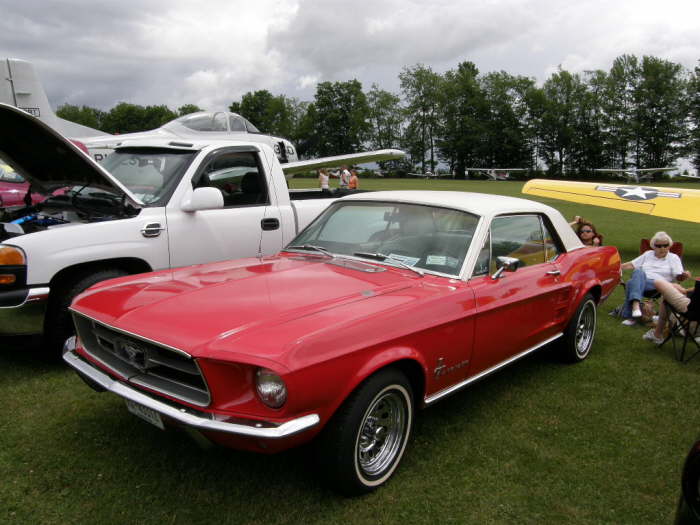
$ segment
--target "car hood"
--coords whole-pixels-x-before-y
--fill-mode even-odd
[[[387,309],[395,311],[406,303],[446,287],[436,286],[427,292],[405,293],[412,288],[425,288],[423,278],[409,270],[340,259],[330,260],[324,257],[292,256],[287,254],[263,259],[244,259],[118,279],[97,285],[78,297],[72,307],[75,311],[111,326],[187,352],[193,356],[210,357],[229,348],[275,359],[272,354],[285,352],[283,347],[299,345],[303,339],[320,330],[335,328],[361,317],[373,316]],[[448,281],[448,279],[426,276],[425,279]]]
[[[89,186],[125,195],[133,206],[141,207],[143,203],[122,184],[69,140],[38,119],[19,109],[5,104],[0,104],[0,147],[2,153],[18,172],[31,182],[33,189],[47,194],[58,187],[77,186]]]

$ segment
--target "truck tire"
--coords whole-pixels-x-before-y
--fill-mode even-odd
[[[49,359],[61,359],[63,345],[68,337],[72,336],[75,332],[71,315],[68,308],[76,296],[91,286],[102,281],[127,275],[130,273],[118,268],[106,268],[101,270],[80,274],[69,281],[60,285],[50,295],[58,294],[50,299],[44,323],[44,334],[42,350]]]

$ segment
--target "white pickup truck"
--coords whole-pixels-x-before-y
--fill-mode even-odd
[[[285,176],[301,170],[346,163],[399,158],[403,152],[388,150],[281,164],[271,147],[263,143],[226,140],[200,140],[183,142],[154,138],[126,140],[100,165],[42,122],[15,108],[0,104],[0,158],[32,183],[31,191],[41,190],[50,197],[38,205],[17,209],[3,209],[0,225],[0,335],[44,334],[44,349],[57,356],[72,327],[67,308],[76,295],[99,281],[124,275],[227,259],[276,253],[335,199],[319,191],[289,192]]]

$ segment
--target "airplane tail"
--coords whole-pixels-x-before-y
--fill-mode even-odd
[[[65,136],[74,138],[101,135],[108,135],[98,130],[62,119],[56,115],[49,105],[48,98],[31,63],[20,59],[8,58],[0,61],[0,102],[17,107],[38,118]]]

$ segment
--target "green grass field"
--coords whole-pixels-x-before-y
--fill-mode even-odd
[[[96,394],[62,365],[45,363],[25,341],[3,341],[0,356],[0,446],[0,523],[55,524],[75,523],[154,524],[242,524],[525,523],[670,523],[676,506],[683,458],[700,432],[700,357],[684,365],[674,360],[670,344],[659,350],[641,339],[644,329],[623,327],[606,313],[622,301],[621,287],[599,310],[598,334],[590,358],[579,365],[561,365],[544,350],[418,414],[415,432],[401,466],[387,486],[370,495],[352,500],[338,496],[318,482],[305,448],[270,457],[221,449],[201,450],[182,432],[163,432],[129,415],[122,401],[111,394]],[[546,200],[569,218],[579,214],[591,220],[605,236],[606,244],[617,245],[625,261],[637,255],[639,239],[662,229],[685,244],[684,264],[695,274],[700,274],[700,252],[695,224],[659,219],[619,211]],[[505,182],[362,179],[362,189],[425,189],[475,191],[519,196],[522,183]],[[314,187],[315,179],[293,180],[293,187]]]

